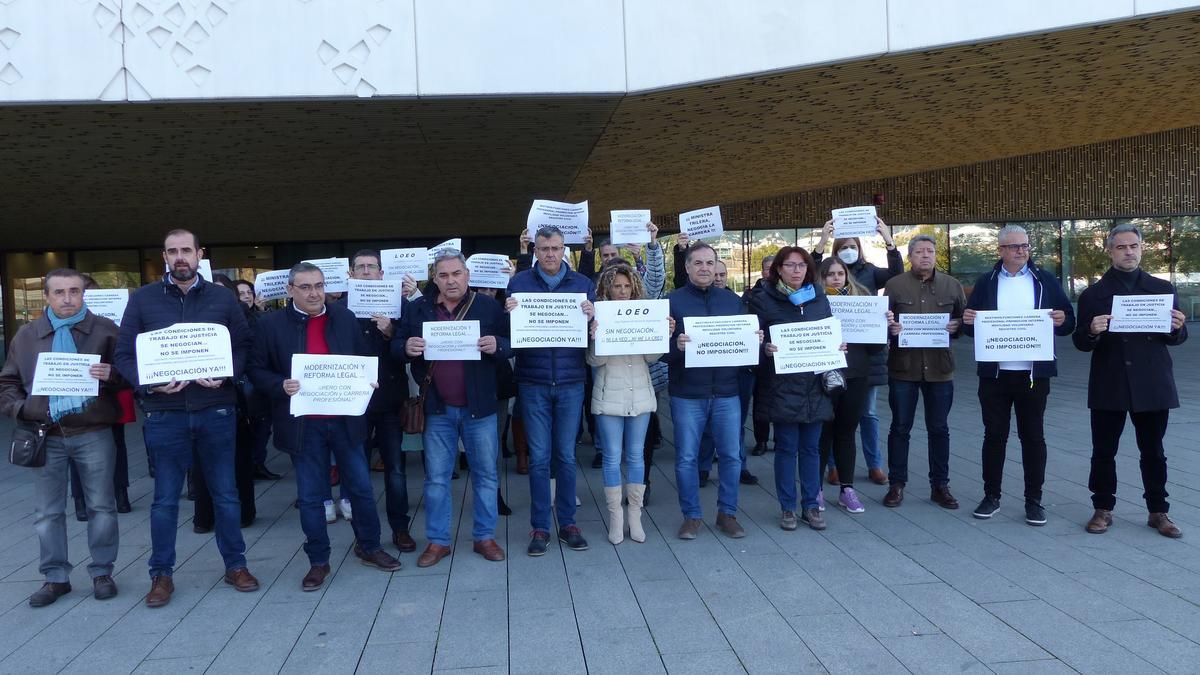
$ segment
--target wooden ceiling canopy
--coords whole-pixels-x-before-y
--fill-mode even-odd
[[[1200,124],[1200,12],[1187,12],[985,43],[903,54],[635,95],[448,99],[297,100],[0,106],[0,248],[129,246],[152,244],[168,226],[192,227],[213,243],[511,234],[521,230],[532,198],[590,199],[594,229],[606,229],[608,208],[647,208],[666,213],[1055,149]]]

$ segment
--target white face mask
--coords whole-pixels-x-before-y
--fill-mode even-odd
[[[848,265],[852,264],[858,261],[859,257],[859,253],[856,249],[844,248],[837,253],[838,258],[843,262]]]

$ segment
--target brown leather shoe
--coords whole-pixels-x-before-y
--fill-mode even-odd
[[[896,483],[891,485],[882,502],[885,507],[897,507],[903,502],[904,496],[904,485],[900,483]]]
[[[224,581],[235,588],[238,592],[253,592],[259,590],[259,581],[245,568],[241,568],[227,571],[224,576]]]
[[[383,571],[392,572],[399,570],[402,566],[400,561],[386,552],[382,548],[370,554],[365,553],[357,544],[354,547],[354,554],[359,558],[361,563],[370,567],[374,567]]]
[[[430,542],[418,558],[417,563],[418,567],[425,568],[435,565],[451,553],[451,547]]]
[[[888,485],[888,479],[886,473],[880,468],[871,468],[868,475],[870,480],[877,485]]]
[[[150,591],[145,598],[145,603],[147,607],[152,608],[162,607],[169,603],[172,594],[174,590],[173,580],[171,576],[165,575],[159,575],[152,578],[152,586]]]
[[[837,469],[834,467],[830,467],[828,471],[827,478],[827,483],[831,485],[840,485],[839,475]]]
[[[739,524],[735,516],[718,512],[716,523],[717,527],[724,533],[731,538],[741,538],[745,536],[744,528]]]
[[[306,592],[316,591],[322,586],[331,570],[330,565],[327,564],[323,565],[313,565],[302,580],[302,590]]]
[[[400,552],[415,552],[417,547],[415,540],[411,536],[408,531],[398,531],[393,533],[392,539],[394,544]]]
[[[1149,513],[1148,526],[1157,530],[1159,534],[1171,538],[1182,538],[1182,531],[1172,522],[1167,513],[1163,512]]]
[[[944,508],[953,510],[959,508],[959,504],[957,500],[952,494],[948,486],[936,487],[931,488],[931,500],[935,503]]]
[[[506,556],[503,550],[494,539],[475,541],[473,547],[474,552],[480,554],[487,560],[497,562],[505,560]]]
[[[1088,533],[1099,534],[1105,533],[1113,523],[1112,513],[1111,510],[1095,509],[1093,515],[1085,525],[1085,529]]]

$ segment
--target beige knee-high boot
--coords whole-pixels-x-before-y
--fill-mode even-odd
[[[645,542],[646,537],[641,520],[645,488],[645,484],[625,484],[628,501],[628,523],[631,539],[636,542],[641,543]]]
[[[610,487],[605,486],[604,491],[609,518],[608,539],[614,545],[621,543],[624,538],[624,511],[621,503],[622,499],[622,488],[618,486]]]

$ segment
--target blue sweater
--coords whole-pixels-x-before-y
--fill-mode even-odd
[[[242,308],[235,295],[223,286],[210,283],[197,276],[196,284],[186,295],[168,279],[146,285],[131,294],[121,324],[114,356],[114,364],[123,377],[133,384],[145,411],[183,410],[194,411],[212,407],[236,405],[236,382],[242,377],[253,338]],[[221,387],[212,389],[192,383],[176,394],[150,393],[150,386],[142,386],[138,379],[136,339],[139,334],[185,323],[212,323],[226,326],[230,334],[233,361],[234,377],[225,379]]]
[[[308,315],[297,311],[289,300],[286,308],[265,315],[258,321],[254,347],[247,366],[247,374],[256,390],[267,396],[270,400],[275,446],[284,452],[293,453],[299,451],[304,417],[293,417],[290,412],[290,398],[283,389],[283,382],[291,377],[293,355],[307,353],[306,327],[309,319]],[[330,354],[365,356],[380,356],[366,341],[354,314],[340,303],[326,303],[328,318],[325,335]],[[367,427],[365,416],[343,416],[352,444],[359,445],[367,439]]]
[[[669,379],[668,390],[670,395],[690,399],[737,396],[739,392],[738,373],[743,367],[734,366],[685,369],[685,354],[678,350],[676,337],[684,331],[684,318],[691,316],[707,317],[745,314],[746,308],[740,297],[733,291],[712,286],[705,289],[698,288],[689,282],[668,295],[671,316],[676,320],[676,330],[670,342],[670,351],[660,359],[669,364]]]
[[[519,383],[547,385],[559,385],[585,382],[588,368],[585,362],[586,348],[553,347],[549,348],[524,348],[514,350],[516,357],[515,377]],[[515,274],[508,285],[507,294],[510,298],[515,293],[586,293],[589,301],[594,301],[595,293],[593,283],[581,274],[568,269],[564,278],[553,292],[537,272],[535,267]]]
[[[1060,310],[1065,311],[1066,317],[1062,325],[1055,328],[1055,334],[1061,336],[1072,335],[1076,322],[1074,311],[1057,278],[1049,272],[1037,266],[1030,259],[1028,266],[1034,282],[1035,309]],[[983,274],[977,280],[965,308],[979,311],[996,310],[1000,270],[1003,262],[998,260],[992,271]],[[1056,361],[1033,362],[1031,378],[1049,378],[1057,375]],[[999,362],[977,362],[977,373],[979,377],[997,378],[999,373]],[[974,336],[973,327],[964,323],[961,328],[963,333],[968,336]]]

